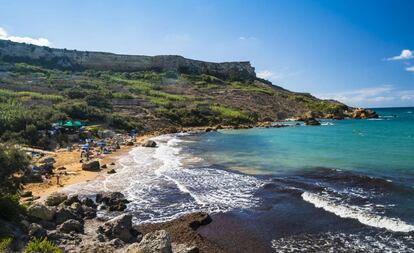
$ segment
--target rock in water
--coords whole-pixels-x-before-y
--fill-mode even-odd
[[[40,203],[35,203],[29,207],[27,211],[28,211],[28,215],[42,220],[49,221],[53,220],[54,216],[56,212],[56,208],[54,207],[49,207],[44,205]]]
[[[56,206],[67,200],[68,198],[67,194],[58,192],[55,192],[51,194],[46,198],[45,203],[48,206]]]
[[[154,141],[152,140],[148,140],[141,145],[144,147],[156,147],[157,145],[158,144]]]
[[[99,161],[95,161],[97,160],[88,162],[82,164],[82,170],[91,171],[100,171],[100,165]]]
[[[304,119],[305,126],[306,125],[320,125],[320,122],[314,118],[306,118],[308,119]]]

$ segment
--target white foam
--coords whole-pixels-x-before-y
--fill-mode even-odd
[[[183,140],[176,135],[167,135],[154,138],[158,145],[157,148],[136,147],[130,151],[128,155],[121,158],[118,163],[117,173],[110,175],[106,175],[98,180],[71,186],[64,190],[69,193],[86,194],[92,194],[103,190],[108,191],[121,191],[131,202],[126,209],[135,215],[135,222],[159,222],[169,220],[183,214],[196,211],[219,212],[224,212],[240,208],[247,208],[257,205],[259,200],[253,196],[255,192],[263,183],[254,177],[211,168],[187,168],[182,162],[188,160],[195,160],[188,154],[182,154],[180,145]]]
[[[323,196],[313,193],[308,192],[304,192],[301,196],[306,201],[314,205],[315,207],[324,209],[326,211],[333,213],[338,216],[344,218],[350,218],[358,220],[361,223],[370,226],[379,228],[383,228],[391,231],[398,232],[409,232],[414,231],[414,225],[405,222],[399,219],[386,217],[375,214],[373,214],[366,210],[360,208],[356,206],[349,206],[345,204],[338,204],[333,200],[327,197]]]

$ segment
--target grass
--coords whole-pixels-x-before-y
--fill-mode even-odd
[[[231,82],[230,85],[232,88],[245,91],[248,92],[264,93],[269,95],[273,95],[275,94],[273,90],[272,89],[268,87],[264,87],[249,83],[233,82]]]
[[[343,104],[336,103],[329,101],[319,100],[313,99],[309,97],[301,95],[292,95],[288,96],[288,99],[298,102],[304,103],[307,107],[310,110],[315,111],[319,111],[325,113],[336,113],[340,111],[345,109]]]
[[[217,113],[221,115],[220,116],[224,118],[237,119],[248,119],[249,117],[250,116],[246,113],[241,111],[226,107],[222,105],[211,105],[210,108],[212,111]]]
[[[64,97],[60,95],[47,94],[43,94],[35,92],[23,91],[17,92],[9,90],[4,89],[0,89],[0,97],[3,98],[20,98],[24,100],[28,98],[30,99],[37,100],[46,100],[54,102],[60,102],[64,100]]]
[[[35,239],[29,242],[26,246],[23,251],[23,253],[62,253],[61,249],[58,246],[51,242],[46,239],[48,238],[45,238],[41,239]]]
[[[9,236],[5,236],[5,237],[0,238],[0,252],[7,252],[8,249],[13,240],[13,238]]]

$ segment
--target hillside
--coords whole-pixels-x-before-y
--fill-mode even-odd
[[[255,124],[262,121],[275,121],[312,112],[313,117],[342,117],[348,115],[348,107],[338,102],[318,99],[308,94],[291,92],[262,79],[257,78],[253,67],[247,62],[211,63],[187,59],[180,56],[132,56],[95,52],[80,52],[75,50],[55,49],[0,40],[0,133],[2,141],[13,140],[39,146],[47,146],[47,139],[40,130],[46,130],[53,122],[66,119],[76,119],[117,129],[145,131],[168,127]]]

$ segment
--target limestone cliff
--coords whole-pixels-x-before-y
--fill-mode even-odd
[[[123,55],[110,53],[82,51],[61,49],[56,49],[2,40],[0,40],[0,60],[11,62],[22,62],[61,69],[76,70],[84,70],[88,69],[99,70],[107,70],[127,72],[132,71],[143,71],[147,70],[166,71],[175,71],[180,73],[195,74],[206,74],[223,78],[228,78],[238,80],[252,80],[256,78],[255,70],[249,62],[232,62],[214,63],[188,59],[181,56],[171,55],[150,56],[134,55]]]

